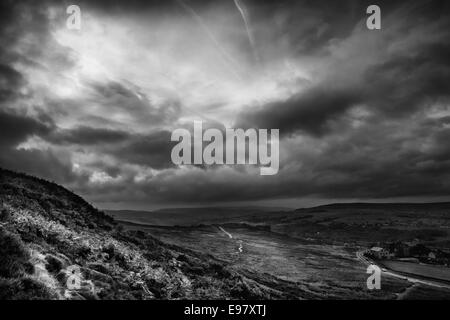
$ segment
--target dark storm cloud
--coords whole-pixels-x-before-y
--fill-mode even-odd
[[[300,89],[298,93],[285,100],[273,102],[244,112],[237,118],[236,127],[280,128],[283,135],[298,132],[320,135],[330,130],[329,119],[335,120],[357,104],[366,105],[375,112],[384,112],[386,117],[408,115],[427,104],[450,98],[450,61],[447,57],[450,53],[450,45],[447,40],[450,34],[449,6],[439,1],[432,2],[416,5],[414,10],[408,10],[405,15],[392,17],[387,23],[392,24],[392,30],[397,22],[399,30],[405,32],[411,28],[421,32],[417,25],[418,13],[423,21],[423,28],[427,29],[427,24],[433,24],[440,29],[439,34],[434,34],[434,41],[422,41],[421,37],[412,35],[405,42],[405,46],[410,45],[413,49],[398,49],[377,62],[368,64],[362,74],[352,74],[351,68],[341,68],[338,61],[330,66],[331,80],[327,79],[311,86]],[[380,57],[387,54],[384,50],[393,43],[402,41],[403,34],[397,32],[391,35],[392,39],[385,39],[386,47],[379,47]],[[328,51],[331,55],[335,49],[329,49],[330,40],[336,42],[341,34],[328,34],[328,39],[320,45],[323,55]],[[366,41],[357,39],[372,36],[362,31],[362,35],[354,34],[348,36],[360,42],[361,47],[367,45]],[[347,80],[351,76],[360,80],[356,82]]]
[[[327,121],[334,118],[362,100],[361,93],[350,90],[336,90],[331,88],[321,87],[308,90],[307,92],[296,95],[283,102],[269,104],[262,107],[261,110],[245,113],[240,116],[236,127],[255,128],[280,128],[280,134],[288,134],[300,130],[315,135],[322,135],[327,129]]]
[[[20,143],[25,141],[27,137],[34,135],[44,135],[48,133],[53,129],[47,125],[35,119],[24,115],[18,114],[13,111],[7,112],[4,110],[0,110],[0,143],[2,147],[10,148],[16,146]]]
[[[67,144],[90,145],[94,145],[108,143],[118,143],[129,139],[130,135],[129,133],[123,131],[119,131],[108,129],[87,127],[85,126],[81,126],[76,128],[63,130],[54,131],[51,135],[47,137],[47,140],[53,143],[58,144]]]
[[[8,148],[10,149],[2,149],[0,156],[0,167],[30,174],[46,179],[67,185],[74,182],[81,183],[84,179],[84,177],[73,174],[72,167],[69,157],[64,157],[49,150],[45,150],[29,149],[31,150]]]
[[[24,80],[22,76],[19,72],[12,68],[6,65],[0,64],[0,103],[9,100],[14,99],[18,93],[18,90],[22,84],[23,84]]]
[[[0,7],[0,44],[1,42],[0,57],[2,60],[10,62],[18,59],[18,52],[14,52],[14,46],[21,38],[25,34],[30,35],[30,30],[33,36],[38,36],[42,40],[48,37],[48,18],[46,14],[46,2],[5,0],[1,2]]]
[[[66,182],[74,181],[75,177],[71,171],[71,164],[68,158],[61,157],[48,150],[30,150],[17,148],[19,144],[34,136],[47,136],[54,128],[53,124],[46,123],[22,114],[12,111],[0,110],[0,167],[2,167],[32,174],[52,180]]]
[[[424,120],[414,116],[407,119],[391,121],[381,118],[372,118],[373,123],[352,131],[343,139],[333,139],[329,146],[325,149],[321,157],[308,164],[314,174],[310,186],[312,191],[332,197],[346,197],[350,194],[355,197],[366,198],[374,198],[431,195],[445,196],[450,192],[449,175],[450,155],[448,143],[443,142],[450,138],[448,127],[449,121],[448,117],[432,120]]]
[[[258,200],[268,196],[274,199],[282,198],[311,196],[329,198],[340,198],[379,199],[397,197],[423,197],[448,196],[450,188],[450,148],[447,142],[450,137],[450,118],[422,119],[416,115],[406,119],[395,119],[387,121],[379,115],[368,118],[367,124],[356,129],[351,128],[349,119],[342,120],[345,131],[330,136],[318,156],[310,155],[292,152],[290,163],[297,161],[302,164],[302,169],[298,170],[283,169],[273,180],[266,177],[254,177],[246,175],[243,169],[242,176],[231,168],[220,174],[210,169],[193,171],[180,179],[171,179],[170,174],[162,178],[138,184],[140,193],[136,193],[128,186],[105,186],[102,190],[107,194],[114,195],[123,201],[131,198],[135,201],[164,203],[168,201],[175,203],[207,203],[225,201],[237,201]],[[310,138],[319,145],[323,143],[320,138]]]
[[[171,160],[171,151],[175,143],[170,141],[171,136],[171,132],[167,131],[161,131],[146,135],[137,135],[133,136],[123,145],[109,152],[122,161],[128,163],[142,165],[157,169],[173,167],[173,164]]]
[[[449,137],[449,130],[445,127],[448,123],[448,119],[432,122],[424,121],[405,135],[399,135],[396,128],[400,123],[383,126],[371,126],[363,130],[357,130],[342,142],[333,144],[311,168],[318,174],[314,180],[318,192],[333,197],[345,197],[351,194],[355,197],[366,198],[374,198],[429,195],[446,196],[450,191],[450,186],[448,182],[450,165],[449,150],[448,144],[443,142]],[[382,128],[393,137],[389,138],[379,132]],[[329,177],[334,177],[330,182]],[[420,132],[426,134],[421,136]],[[408,119],[412,121],[418,119]]]
[[[181,105],[176,99],[166,102],[160,106],[156,106],[138,87],[131,85],[127,85],[117,82],[112,81],[105,84],[101,83],[92,83],[91,87],[95,93],[91,99],[113,112],[118,112],[123,111],[130,117],[134,118],[140,122],[144,122],[149,126],[157,124],[161,125],[165,123],[171,123],[177,119],[181,110]]]
[[[450,53],[450,45],[442,39],[443,43],[433,43],[429,45],[425,45],[414,52],[409,53],[408,55],[396,56],[387,61],[368,69],[366,73],[365,84],[367,97],[366,101],[371,104],[379,110],[392,114],[409,114],[421,107],[426,103],[436,102],[440,99],[448,99],[450,96],[450,60],[447,58]],[[442,27],[450,29],[450,20]]]
[[[82,148],[87,151],[114,157],[121,163],[125,164],[140,165],[157,169],[174,167],[170,157],[171,151],[175,143],[170,141],[171,132],[167,131],[158,131],[147,134],[141,134],[109,129],[81,126],[73,129],[58,129],[44,135],[45,140],[57,146],[71,147],[76,148]],[[93,165],[117,176],[121,169],[117,168],[114,170],[110,166],[94,161]]]
[[[296,171],[283,170],[273,179],[232,179],[227,183],[216,180],[212,172],[204,174],[198,172],[189,177],[182,185],[175,186],[175,181],[166,183],[166,188],[171,192],[162,192],[150,184],[142,189],[148,191],[148,196],[160,201],[203,202],[258,200],[268,195],[272,198],[281,198],[315,196],[326,198],[342,198],[377,199],[414,196],[446,196],[450,193],[449,175],[450,163],[448,141],[450,132],[440,123],[423,123],[403,137],[389,138],[377,131],[383,128],[387,134],[396,135],[397,128],[401,123],[387,125],[382,127],[372,126],[351,132],[348,137],[335,139],[321,152],[320,156],[300,159],[304,169]],[[426,140],[431,148],[422,151],[420,147]],[[417,131],[424,131],[430,136],[420,137]]]
[[[1,53],[0,57],[3,58],[3,50],[5,46],[13,44],[17,39],[17,34],[19,34],[20,30],[14,27],[17,21],[16,20],[20,12],[18,8],[17,2],[12,0],[7,0],[0,2],[0,40],[1,46],[0,53]]]

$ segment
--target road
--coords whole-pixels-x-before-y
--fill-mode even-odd
[[[231,234],[228,232],[223,228],[219,226],[219,228],[218,226],[219,230],[226,234],[230,239],[234,239],[233,238],[232,234]]]
[[[221,231],[231,239],[233,239],[233,235],[227,231],[222,227],[219,226],[218,229]],[[243,252],[243,241],[241,240],[239,240],[237,241],[239,245],[238,248],[238,252],[241,253]]]
[[[417,284],[422,284],[435,287],[441,288],[450,289],[450,285],[442,283],[431,281],[415,278],[410,276],[406,276],[395,272],[391,270],[386,270],[385,268],[379,267],[381,269],[382,273],[383,274],[402,279]],[[357,251],[356,253],[357,259],[367,265],[376,265],[376,263],[372,261],[363,255],[363,251]]]

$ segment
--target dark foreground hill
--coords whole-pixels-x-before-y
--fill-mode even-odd
[[[238,299],[289,298],[290,296],[278,290],[269,289],[266,278],[263,285],[257,279],[264,279],[263,275],[240,272],[229,268],[224,262],[208,255],[164,243],[141,231],[125,231],[110,217],[95,208],[78,196],[56,184],[30,176],[0,169],[0,299],[204,299],[215,298]]]

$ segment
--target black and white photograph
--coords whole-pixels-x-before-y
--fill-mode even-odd
[[[324,300],[450,300],[450,1],[441,0],[170,0],[60,1],[4,0],[0,2],[0,300],[148,300],[179,304],[174,312],[188,319],[251,316],[262,319],[275,315],[269,304],[275,301]]]

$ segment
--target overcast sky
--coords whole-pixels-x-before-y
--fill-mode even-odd
[[[160,207],[229,204],[258,204],[295,207],[339,201],[450,201],[450,1],[279,1],[241,0],[205,1],[195,0],[127,1],[56,2],[48,1],[2,1],[0,5],[0,166],[29,173],[55,181],[78,193],[101,208],[153,209]],[[256,166],[174,166],[170,160],[172,130],[181,127],[190,128],[194,120],[201,120],[209,127],[280,129],[280,169],[277,175],[261,176]],[[369,4],[379,4],[382,14],[382,30],[369,31],[366,27],[366,9]],[[66,7],[75,2],[81,7],[81,31],[66,28]]]

